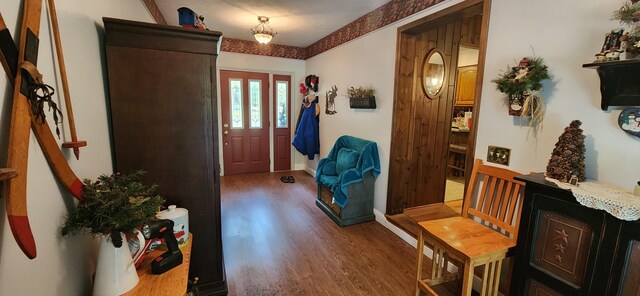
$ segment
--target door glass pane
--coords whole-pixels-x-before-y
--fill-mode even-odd
[[[230,79],[230,94],[231,128],[243,128],[243,116],[242,83],[242,79]]]
[[[249,80],[249,93],[250,115],[250,128],[261,128],[262,119],[261,106],[261,80]]]
[[[276,81],[276,93],[277,99],[276,103],[277,113],[277,123],[276,128],[288,128],[288,112],[287,108],[288,96],[288,91],[289,87],[288,85],[288,81]]]

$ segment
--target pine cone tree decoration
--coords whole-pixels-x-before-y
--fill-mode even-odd
[[[570,124],[559,137],[551,156],[546,171],[546,176],[564,182],[569,182],[574,174],[579,181],[585,181],[585,168],[584,161],[586,152],[584,141],[585,137],[581,128],[580,130],[581,122],[578,120],[574,120]]]

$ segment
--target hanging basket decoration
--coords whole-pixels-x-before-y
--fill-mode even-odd
[[[351,87],[347,90],[347,96],[349,97],[350,105],[350,109],[376,109],[375,94],[375,90],[371,87],[361,87],[357,88]]]
[[[496,78],[492,82],[496,83],[497,89],[508,96],[509,115],[516,116],[531,116],[530,125],[535,126],[542,122],[544,111],[544,102],[543,98],[540,94],[542,87],[542,81],[549,78],[548,68],[544,63],[543,59],[538,57],[523,57],[516,67],[509,67]]]

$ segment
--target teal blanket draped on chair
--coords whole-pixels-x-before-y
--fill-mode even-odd
[[[327,157],[319,161],[315,178],[317,183],[329,187],[334,194],[334,200],[340,207],[344,208],[349,198],[347,194],[349,185],[361,182],[367,172],[371,172],[375,178],[380,174],[380,162],[376,143],[374,142],[347,135],[338,138]]]

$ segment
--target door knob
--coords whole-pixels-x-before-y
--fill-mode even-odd
[[[227,131],[226,129],[223,133],[224,135],[228,135],[229,133],[228,129]]]

